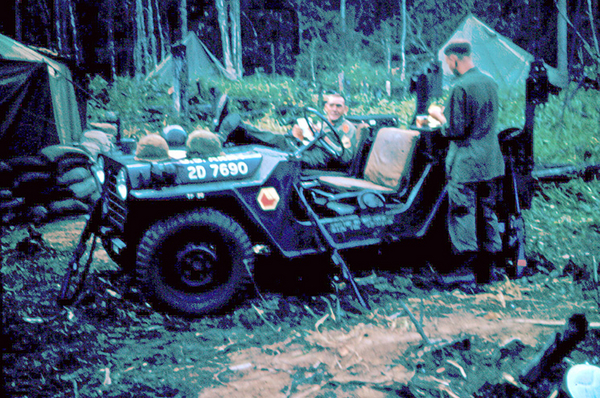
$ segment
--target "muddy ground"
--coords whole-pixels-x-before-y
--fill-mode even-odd
[[[469,289],[442,290],[416,288],[410,268],[395,273],[377,268],[361,272],[359,282],[372,307],[370,311],[362,309],[346,288],[338,298],[323,275],[305,273],[295,282],[258,286],[261,295],[250,292],[246,300],[224,313],[198,319],[184,319],[157,312],[142,300],[139,292],[100,248],[96,250],[91,275],[80,299],[71,306],[58,306],[56,299],[68,261],[84,224],[83,217],[55,221],[39,227],[40,237],[23,226],[3,228],[1,253],[2,257],[3,385],[5,396],[18,397],[456,397],[557,397],[564,372],[574,363],[600,363],[598,287],[574,268],[560,273],[543,263],[527,278],[497,281],[476,292]],[[565,322],[575,313],[584,314],[589,327],[584,340],[532,385],[519,382],[519,375],[549,340],[564,329]],[[401,304],[405,302],[416,323]]]

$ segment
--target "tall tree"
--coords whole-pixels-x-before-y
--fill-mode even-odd
[[[139,76],[145,74],[146,70],[145,66],[145,62],[147,50],[147,38],[145,24],[143,0],[135,0],[135,20],[136,32],[135,39],[134,54],[135,76]]]
[[[76,64],[81,64],[83,56],[82,55],[82,51],[80,46],[78,37],[77,24],[72,2],[71,0],[66,0],[68,8],[70,24],[71,29],[72,45],[74,55]]]
[[[115,45],[114,24],[115,4],[115,0],[108,0],[108,10],[106,14],[106,18],[108,38],[108,50],[109,54],[110,74],[110,80],[113,81],[116,77],[117,73],[116,68],[116,54]]]
[[[57,49],[59,53],[64,54],[66,46],[66,32],[65,25],[63,19],[63,9],[62,0],[54,0],[54,15],[56,34],[57,45]]]
[[[181,0],[180,5],[180,14],[181,28],[180,26],[181,34],[181,38],[182,42],[186,38],[188,31],[188,23],[187,18],[188,20],[187,9],[187,1],[185,0]]]
[[[567,0],[558,0],[557,6],[559,9],[559,14],[557,28],[557,68],[564,77],[568,77],[568,62],[567,39],[567,21],[568,17],[567,10]]]
[[[161,12],[158,0],[154,0],[154,5],[156,12],[156,18],[157,26],[159,41],[159,60],[162,60],[165,56],[166,52],[169,50],[166,44],[166,40],[162,26],[161,17]]]
[[[22,41],[22,37],[21,34],[22,30],[21,23],[21,13],[20,9],[21,5],[21,1],[20,0],[16,0],[15,3],[15,37],[18,42]]]
[[[346,0],[341,0],[340,5],[340,10],[341,28],[341,32],[344,33],[346,32]]]
[[[401,33],[400,53],[401,59],[401,69],[400,73],[401,77],[401,82],[405,82],[406,70],[406,43],[407,25],[406,27],[407,21],[407,15],[406,0],[401,0],[401,18],[402,22]]]
[[[157,65],[158,61],[157,48],[157,41],[155,33],[154,23],[154,19],[153,4],[151,0],[148,0],[148,5],[147,10],[148,8],[147,17],[148,25],[149,47],[149,54],[151,65],[153,66]]]
[[[218,14],[218,20],[221,33],[221,39],[224,63],[225,68],[230,76],[235,79],[241,78],[243,74],[241,33],[240,24],[240,0],[216,0],[216,6]]]

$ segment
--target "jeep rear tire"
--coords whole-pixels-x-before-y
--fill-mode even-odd
[[[136,265],[140,282],[147,299],[157,305],[180,314],[196,316],[214,312],[221,309],[233,301],[237,294],[241,292],[249,276],[247,268],[252,272],[253,251],[249,238],[239,224],[223,213],[209,209],[177,215],[173,218],[158,222],[149,228],[144,235],[138,248]]]

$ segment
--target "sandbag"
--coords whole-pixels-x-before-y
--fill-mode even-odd
[[[101,192],[98,190],[91,195],[90,196],[87,201],[90,203],[96,203],[101,197]]]
[[[13,209],[21,206],[24,202],[24,198],[19,197],[11,200],[5,201],[0,201],[0,210],[4,211],[8,209]]]
[[[16,177],[12,187],[13,193],[19,196],[30,196],[56,185],[56,181],[53,175],[47,172],[26,172]]]
[[[106,134],[110,136],[116,136],[117,134],[117,128],[116,124],[112,123],[91,122],[93,123],[89,123],[90,127],[91,127],[96,130],[98,130]]]
[[[90,157],[88,153],[82,149],[71,146],[59,145],[55,145],[44,148],[39,152],[49,161],[53,163],[59,162],[62,158],[69,157],[81,157],[89,159]]]
[[[28,212],[27,213],[27,217],[29,221],[35,223],[33,224],[38,224],[46,219],[49,213],[48,209],[45,207],[41,205],[36,205],[36,206],[29,208]]]
[[[3,162],[0,162],[0,187],[7,188],[12,187],[13,185],[14,179],[14,175],[12,167],[7,163]]]
[[[57,181],[58,184],[67,186],[76,183],[80,182],[91,176],[91,172],[87,169],[83,167],[77,167],[68,171],[63,174],[58,176]]]
[[[46,171],[50,171],[52,167],[50,162],[44,157],[40,156],[20,156],[4,160],[5,163],[9,165],[13,173],[20,174],[26,172]]]
[[[0,190],[0,200],[4,200],[2,201],[8,200],[12,200],[13,196],[12,191],[8,189],[2,189],[4,190]]]
[[[0,173],[9,173],[13,171],[12,167],[7,163],[3,161],[0,161]]]
[[[99,153],[109,153],[112,149],[112,143],[106,133],[98,130],[89,130],[84,133],[82,141],[80,145],[85,149],[96,159]]]
[[[66,199],[62,200],[53,202],[48,205],[48,209],[52,215],[60,215],[74,213],[88,213],[90,209],[88,205],[79,200],[75,199]]]
[[[91,196],[93,193],[98,191],[98,187],[94,178],[90,176],[81,182],[70,185],[69,188],[73,193],[75,197],[82,200]]]
[[[87,157],[82,157],[77,155],[75,156],[66,156],[60,159],[57,164],[56,172],[58,176],[62,175],[66,173],[72,169],[80,167],[88,168],[94,163]]]

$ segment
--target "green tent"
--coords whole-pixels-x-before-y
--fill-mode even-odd
[[[4,117],[0,122],[0,160],[16,156],[34,155],[47,146],[59,144],[70,145],[79,142],[82,132],[81,122],[71,71],[63,64],[41,53],[6,36],[0,35],[0,113]]]
[[[494,30],[473,15],[467,15],[447,42],[442,45],[438,53],[438,59],[442,62],[445,80],[448,81],[452,78],[452,74],[445,62],[445,57],[443,50],[450,41],[462,39],[467,40],[472,44],[474,64],[482,71],[492,76],[498,84],[501,90],[511,90],[517,88],[524,89],[526,80],[529,74],[530,64],[534,60],[534,56]],[[560,87],[564,87],[564,82],[557,70],[549,65],[545,65],[548,72],[548,76],[551,84]]]
[[[189,32],[184,41],[186,52],[186,60],[188,68],[188,79],[191,84],[204,77],[215,77],[219,76],[232,77],[223,66],[200,40],[195,33]],[[176,64],[172,55],[167,55],[156,67],[156,68],[147,75],[147,79],[155,78],[162,82],[172,84],[173,79],[176,75]]]

